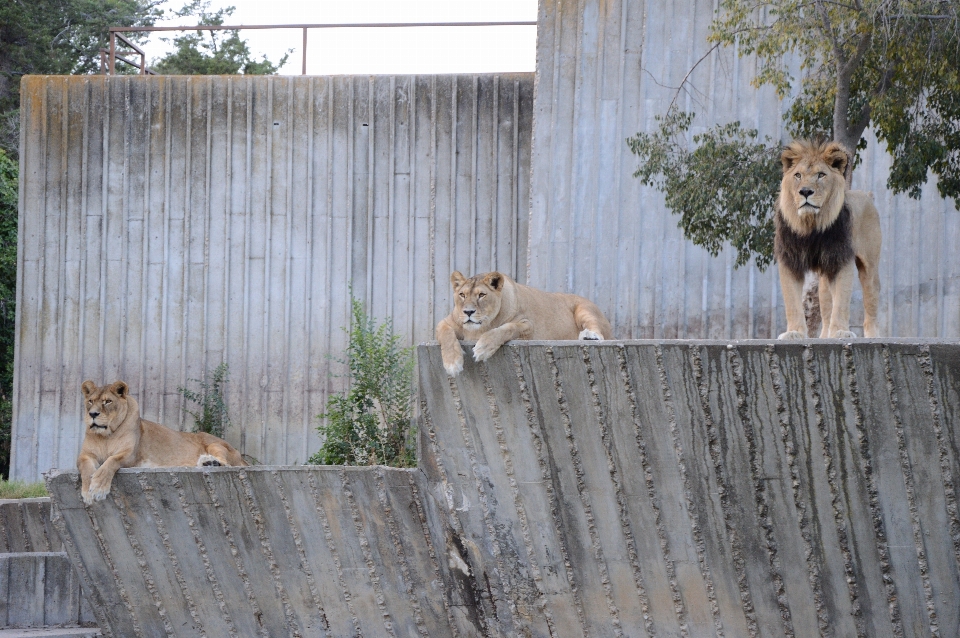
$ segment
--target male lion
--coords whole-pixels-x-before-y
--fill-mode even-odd
[[[87,504],[106,498],[116,471],[123,467],[230,466],[246,466],[238,452],[226,442],[210,434],[179,432],[140,418],[138,402],[129,395],[128,387],[122,380],[99,388],[89,379],[82,384],[82,393],[85,399],[85,417],[86,431],[77,464],[81,477],[81,496]]]
[[[781,156],[783,175],[775,222],[774,254],[777,260],[787,319],[787,331],[779,335],[779,339],[798,339],[808,337],[803,308],[803,285],[805,272],[812,271],[819,275],[819,299],[822,322],[821,338],[856,338],[849,328],[849,309],[855,270],[859,271],[865,316],[863,328],[865,337],[878,337],[876,321],[880,286],[878,265],[881,247],[881,232],[878,212],[872,201],[872,194],[861,191],[846,190],[844,175],[850,156],[843,146],[836,142],[798,141],[788,144]]]
[[[444,369],[453,377],[463,370],[463,352],[458,340],[469,338],[475,339],[474,358],[478,362],[487,360],[506,342],[515,339],[559,340],[600,340],[613,338],[611,325],[597,306],[585,298],[572,294],[546,292],[517,283],[509,277],[499,272],[480,274],[468,279],[456,270],[450,277],[455,293],[455,309],[436,326],[436,339],[440,343]]]

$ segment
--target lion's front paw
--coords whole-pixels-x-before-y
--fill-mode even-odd
[[[473,348],[474,360],[480,362],[487,360],[499,349],[501,344],[494,339],[486,337],[489,335],[483,335],[478,340]]]
[[[832,338],[839,339],[850,339],[857,338],[857,336],[854,332],[847,330],[839,330],[834,333]]]
[[[81,493],[84,502],[89,505],[96,501],[104,500],[109,493],[113,476],[107,478],[98,471],[94,473],[90,480],[90,485],[87,491]]]
[[[458,348],[456,352],[453,356],[449,356],[445,353],[443,357],[443,366],[447,373],[452,377],[457,376],[463,369],[463,356],[462,351]]]
[[[778,336],[778,339],[783,340],[803,339],[807,338],[807,336],[798,331],[792,330],[794,331],[788,331],[783,333]]]
[[[579,335],[578,340],[595,340],[602,341],[604,336],[588,329],[584,329]]]

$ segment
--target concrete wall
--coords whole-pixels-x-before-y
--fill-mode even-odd
[[[86,507],[79,501],[77,474],[59,474],[47,482],[61,515],[56,521],[106,634],[117,636],[281,635],[580,636],[954,636],[960,631],[960,550],[955,540],[960,529],[955,483],[960,471],[960,345],[924,342],[776,343],[642,341],[593,344],[530,342],[507,346],[482,366],[470,362],[453,382],[442,371],[438,346],[419,347],[421,427],[420,469],[348,468],[121,470],[108,500]]]
[[[709,48],[705,38],[717,4],[711,0],[542,0],[539,5],[535,124],[533,144],[530,283],[548,289],[575,292],[592,298],[609,314],[618,338],[773,338],[786,327],[775,269],[733,268],[734,252],[726,249],[717,259],[686,241],[657,189],[643,187],[632,175],[639,163],[624,140],[638,132],[656,130],[655,116],[665,114],[684,77]],[[893,195],[885,188],[890,159],[872,136],[854,175],[854,188],[874,191],[884,237],[881,269],[880,327],[884,336],[960,339],[960,264],[952,248],[960,243],[960,213],[952,201],[940,199],[934,184],[925,187],[921,201]],[[693,132],[735,120],[779,141],[785,137],[781,116],[786,107],[768,87],[758,91],[749,85],[756,72],[756,58],[739,59],[731,48],[702,62],[677,98],[678,107],[699,114]],[[856,286],[852,323],[862,323],[861,292]]]
[[[22,85],[21,196],[12,477],[36,481],[50,467],[72,467],[81,442],[79,385],[88,378],[104,384],[122,377],[139,399],[144,416],[181,430],[194,424],[177,390],[225,361],[229,366],[228,407],[233,422],[225,437],[244,452],[268,463],[302,463],[319,445],[314,428],[342,368],[329,357],[342,353],[349,316],[349,286],[377,319],[392,318],[395,328],[411,342],[426,340],[450,307],[449,273],[454,269],[525,273],[533,74],[510,75],[274,78],[216,77],[26,77]]]

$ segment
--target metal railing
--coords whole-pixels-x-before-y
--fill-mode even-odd
[[[190,31],[236,31],[248,29],[301,29],[303,38],[302,55],[302,75],[306,75],[307,35],[309,29],[355,28],[399,28],[422,27],[479,27],[502,26],[537,26],[537,21],[507,21],[501,22],[389,23],[328,23],[306,24],[256,25],[211,25],[144,27],[109,27],[109,50],[101,48],[101,73],[114,75],[116,71],[116,62],[119,61],[139,69],[141,74],[157,74],[147,66],[144,52],[122,34],[133,32]],[[139,64],[123,56],[127,51],[117,51],[117,38],[134,53],[140,56]]]

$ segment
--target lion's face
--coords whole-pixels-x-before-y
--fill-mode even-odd
[[[82,393],[84,397],[85,414],[84,419],[89,433],[104,436],[108,436],[114,432],[126,418],[128,410],[127,396],[128,392],[127,385],[121,381],[98,388],[94,382],[87,380],[82,385]]]
[[[468,279],[463,276],[459,271],[455,271],[451,276],[455,297],[455,308],[454,317],[463,327],[465,331],[478,330],[496,317],[500,310],[504,283],[504,276],[498,272],[492,272],[474,276]]]
[[[797,231],[827,228],[835,221],[843,204],[846,185],[844,173],[849,157],[846,150],[837,142],[821,143],[802,141],[794,141],[785,148],[781,156],[783,171],[779,204],[785,220]]]

